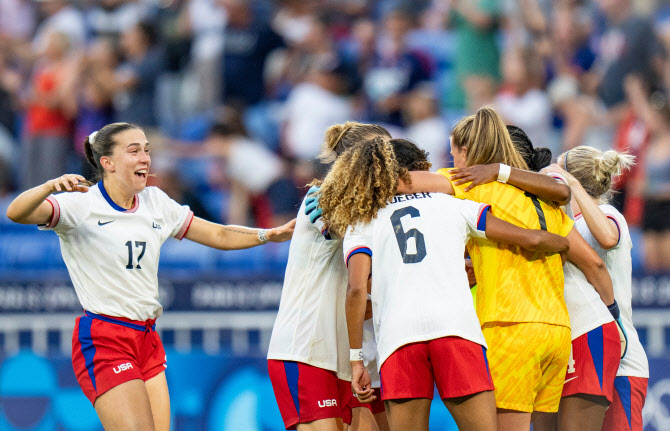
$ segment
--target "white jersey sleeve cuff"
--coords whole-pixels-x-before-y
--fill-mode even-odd
[[[568,183],[567,179],[563,176],[557,173],[552,172],[547,174],[558,181],[560,181],[567,185]]]
[[[486,220],[488,212],[491,210],[491,205],[487,204],[481,204],[479,208],[478,216],[477,221],[477,230],[482,231],[480,232],[485,232],[486,228]]]
[[[174,236],[174,238],[178,240],[182,240],[187,233],[193,220],[194,214],[192,211],[189,211],[180,229]]]
[[[61,214],[60,206],[56,198],[52,195],[45,200],[50,203],[52,207],[52,213],[50,221],[45,225],[41,225],[39,229],[54,229],[57,225],[60,219],[60,212]]]
[[[356,254],[360,253],[364,253],[372,257],[372,253],[371,249],[365,246],[357,246],[359,247],[355,247],[348,252],[345,261],[346,266],[348,267],[348,263],[351,257]]]

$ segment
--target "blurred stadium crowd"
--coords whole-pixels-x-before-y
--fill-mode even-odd
[[[631,226],[640,226],[644,240],[644,266],[649,273],[670,272],[670,56],[670,2],[649,0],[321,0],[1,0],[0,5],[0,200],[8,201],[16,193],[68,172],[91,174],[83,155],[84,137],[108,123],[128,120],[146,128],[152,147],[154,182],[179,202],[190,205],[198,216],[227,223],[272,226],[293,218],[307,182],[325,171],[316,160],[326,127],[349,120],[385,124],[394,136],[409,138],[430,152],[435,168],[449,166],[449,130],[457,118],[483,105],[494,105],[508,123],[524,128],[536,146],[551,148],[555,155],[581,144],[629,151],[638,158],[637,167],[619,180],[616,202]]]

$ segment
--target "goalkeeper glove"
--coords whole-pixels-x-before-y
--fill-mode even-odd
[[[627,351],[627,335],[620,316],[620,310],[618,304],[615,300],[612,304],[607,307],[614,319],[617,325],[620,338],[621,346],[621,354],[620,358],[623,359]]]
[[[322,215],[323,212],[321,208],[318,208],[320,194],[318,193],[320,188],[316,186],[312,186],[307,193],[307,197],[305,201],[305,213],[309,218],[311,223],[315,223]]]

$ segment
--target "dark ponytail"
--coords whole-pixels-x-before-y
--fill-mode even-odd
[[[551,164],[552,154],[548,148],[534,148],[532,142],[525,132],[519,127],[512,125],[506,125],[507,129],[510,135],[512,141],[516,149],[521,155],[528,166],[529,170],[536,172]]]
[[[95,160],[96,160],[96,158],[93,152],[90,141],[90,136],[87,136],[85,140],[84,145],[85,155],[88,162],[94,169],[97,173],[98,169],[98,165]]]
[[[84,144],[84,148],[87,161],[93,167],[95,174],[90,183],[92,184],[102,179],[104,175],[104,170],[100,163],[100,159],[106,156],[108,157],[112,155],[116,144],[114,137],[118,134],[127,130],[134,129],[142,130],[140,126],[130,123],[113,123],[105,126],[98,131],[93,133],[86,138]]]

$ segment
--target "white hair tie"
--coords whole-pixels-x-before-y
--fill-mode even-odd
[[[98,131],[94,131],[88,136],[89,142],[90,143],[92,144],[94,141],[98,133]]]

